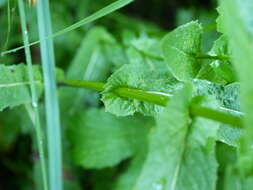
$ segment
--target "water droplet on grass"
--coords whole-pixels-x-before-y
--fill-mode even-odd
[[[161,183],[157,183],[153,185],[154,189],[155,190],[163,190],[163,185]]]
[[[35,108],[39,107],[37,106],[39,105],[35,102],[32,102],[32,106]]]

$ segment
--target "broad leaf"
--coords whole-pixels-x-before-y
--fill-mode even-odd
[[[231,114],[240,114],[240,113],[236,111],[240,111],[239,92],[239,83],[234,83],[224,86],[226,85],[221,85],[207,81],[203,80],[194,79],[192,85],[193,83],[193,94],[198,95],[207,95],[215,97],[215,99],[219,102],[219,106],[222,110],[227,112]],[[218,140],[222,142],[231,146],[238,146],[240,135],[241,137],[242,130],[228,125],[220,124],[220,127],[218,131],[218,135],[217,140]]]
[[[82,41],[80,46],[76,54],[67,71],[66,76],[71,79],[80,80],[84,80],[103,81],[106,79],[110,69],[110,64],[108,64],[107,60],[103,52],[102,41],[114,41],[104,28],[96,27],[89,31]],[[67,88],[63,88],[61,91],[62,102],[65,104],[62,104],[64,112],[73,114],[77,111],[81,104],[84,100],[90,102],[94,104],[98,102],[98,97],[96,93],[95,94],[89,91],[82,89],[74,89],[69,87]],[[73,97],[75,97],[73,101],[68,100]]]
[[[193,93],[196,97],[197,94],[198,96],[203,95],[211,95],[215,97],[215,98],[221,102],[222,101],[223,89],[224,86],[219,84],[208,81],[207,80],[193,79],[192,81],[193,89]]]
[[[86,68],[88,67],[92,67],[88,64],[90,64],[93,54],[97,47],[104,41],[114,42],[113,38],[110,35],[104,28],[100,27],[96,27],[89,31],[82,41],[78,51],[73,60],[66,74],[66,76],[74,79],[80,80],[85,79],[95,80],[94,79],[87,76],[84,75],[88,75],[84,72],[87,70],[90,70]],[[97,67],[102,66],[99,62]],[[95,75],[95,74],[96,73],[92,74]]]
[[[106,54],[107,61],[114,67],[111,69],[115,70],[122,66],[122,65],[127,64],[128,64],[128,60],[127,56],[125,52],[125,50],[121,45],[120,43],[115,42],[113,43],[103,43],[103,49],[105,56]]]
[[[137,152],[137,151],[142,149],[143,143],[145,146],[146,140],[146,136],[150,128],[153,124],[153,120],[149,118],[139,117],[116,117],[106,112],[102,109],[91,109],[91,110],[74,115],[72,121],[73,123],[70,127],[69,135],[71,142],[73,146],[73,156],[76,164],[80,165],[86,168],[102,168],[116,165],[121,161],[131,156]]]
[[[189,114],[188,108],[191,98],[191,92],[190,88],[185,88],[174,95],[172,99],[168,104],[166,108],[156,119],[157,123],[157,127],[153,129],[150,137],[149,152],[140,176],[134,190],[155,190],[159,189],[180,190],[209,190],[213,190],[215,188],[216,180],[216,172],[217,166],[214,149],[217,130],[217,123],[200,118],[196,118],[192,120]]]
[[[0,111],[8,107],[13,108],[11,107],[17,106],[23,104],[30,103],[31,101],[29,84],[30,84],[28,76],[28,71],[26,66],[24,65],[16,65],[10,66],[0,65],[0,101]],[[42,78],[41,73],[39,69],[39,67],[33,67],[33,69],[35,80],[36,85],[40,90],[41,92],[42,86]]]
[[[199,60],[195,58],[196,54],[200,53],[201,40],[202,28],[200,24],[196,21],[193,21],[177,28],[165,36],[162,42],[162,47],[164,56],[169,68],[174,75],[178,80],[183,80],[183,81],[191,79],[195,77],[200,69],[200,65]]]
[[[240,167],[243,172],[247,175],[252,173],[253,165],[252,159],[253,155],[252,142],[253,144],[253,130],[252,126],[253,120],[253,103],[252,99],[253,95],[253,87],[252,85],[253,77],[252,73],[253,69],[253,34],[252,19],[251,15],[253,10],[253,0],[247,0],[243,1],[243,3],[239,0],[221,0],[220,3],[220,10],[222,22],[224,25],[224,33],[228,38],[229,42],[232,52],[233,63],[237,71],[238,77],[241,83],[241,101],[242,109],[245,113],[244,121],[245,131],[242,136],[240,148]]]
[[[253,185],[253,177],[248,177],[244,179],[240,178],[240,176],[236,170],[233,166],[229,166],[226,170],[226,173],[224,183],[224,190],[251,190]]]
[[[158,39],[154,38],[150,38],[145,36],[146,37],[141,37],[137,39],[132,40],[131,42],[131,46],[133,47],[142,54],[142,55],[147,57],[148,58],[156,59],[161,60],[163,55],[162,54],[160,41]]]
[[[232,127],[227,125],[221,125],[218,131],[218,140],[226,144],[231,146],[238,147],[239,143],[239,138],[240,138],[242,133],[241,129]]]
[[[151,103],[141,101],[133,99],[122,98],[115,94],[112,90],[122,87],[136,88],[138,89],[150,91],[156,91],[166,93],[172,93],[174,88],[177,81],[166,68],[163,64],[128,64],[123,66],[112,75],[108,80],[105,86],[105,90],[103,93],[102,101],[104,102],[106,111],[114,114],[118,116],[123,116],[132,115],[136,112],[139,112],[145,115],[152,115],[159,112],[162,108],[161,106],[155,105]]]
[[[125,172],[121,175],[119,177],[116,183],[115,182],[115,186],[114,190],[132,190],[134,186],[135,182],[136,183],[141,172],[142,167],[145,161],[147,153],[147,143],[145,144],[143,144],[142,149],[138,153],[131,161],[128,167]]]

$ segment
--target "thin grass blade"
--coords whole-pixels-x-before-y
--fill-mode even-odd
[[[51,39],[61,35],[65,34],[82,26],[86,24],[90,23],[103,17],[125,6],[134,1],[135,0],[119,0],[103,8],[89,16],[85,18],[70,26],[69,26],[62,30],[50,35],[44,37],[44,38],[34,42],[31,43],[27,46],[32,46],[37,44],[41,42],[42,40]],[[2,52],[1,53],[0,55],[3,56],[7,54],[16,52],[24,48],[25,46],[26,45]]]
[[[18,4],[20,16],[22,32],[23,36],[23,42],[25,46],[25,54],[26,60],[28,67],[28,71],[30,86],[32,102],[32,106],[34,114],[34,118],[33,118],[36,134],[36,139],[39,153],[41,169],[41,170],[43,189],[46,190],[48,189],[47,174],[46,169],[46,165],[44,149],[44,145],[43,134],[41,126],[40,121],[38,106],[38,99],[33,72],[32,63],[32,61],[30,47],[28,46],[29,42],[29,38],[28,34],[26,21],[25,8],[23,0],[18,0]]]
[[[62,166],[61,143],[61,139],[60,122],[58,100],[56,88],[55,69],[55,60],[53,42],[52,38],[46,40],[46,37],[52,35],[51,22],[49,4],[48,0],[38,0],[37,10],[39,33],[41,54],[43,71],[45,92],[45,101],[47,128],[47,137],[49,168],[49,190],[60,190],[63,188],[62,171]]]

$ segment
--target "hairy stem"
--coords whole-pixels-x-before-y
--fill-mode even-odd
[[[226,112],[221,110],[214,109],[206,107],[196,104],[192,104],[190,110],[191,114],[194,116],[198,116],[202,117],[223,123],[242,128],[242,114],[238,114],[238,112],[231,110],[225,109],[227,110]],[[138,100],[145,101],[156,104],[162,106],[166,106],[167,102],[171,99],[170,98],[171,95],[153,91],[144,91],[139,89],[125,88],[119,88],[114,90],[114,93],[121,97],[137,99]],[[59,83],[59,84],[72,87],[82,88],[94,90],[100,92],[104,91],[104,83],[91,81],[64,80],[66,81],[64,81]]]

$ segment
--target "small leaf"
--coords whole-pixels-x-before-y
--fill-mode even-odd
[[[234,68],[233,68],[229,59],[223,59],[219,60],[216,60],[211,63],[211,65],[214,70],[218,76],[224,79],[227,83],[231,83],[236,81],[236,78]],[[224,35],[215,41],[213,47],[209,53],[210,55],[214,56],[227,57],[231,56],[231,54],[228,47],[228,43],[227,39]]]
[[[196,21],[188,23],[177,28],[165,36],[162,42],[162,48],[164,56],[169,68],[174,75],[178,80],[183,80],[183,81],[191,79],[195,77],[200,69],[200,65],[199,61],[195,58],[196,54],[200,53],[201,42],[202,28],[200,24]]]
[[[217,27],[216,27],[218,32],[223,33],[224,35],[225,30],[224,26],[225,27],[223,22],[224,20],[222,13],[222,9],[220,5],[217,9],[217,10],[219,14],[219,15],[216,20],[216,23]]]
[[[150,64],[152,65],[144,64],[128,64],[123,66],[112,75],[108,80],[105,86],[105,91],[103,92],[102,101],[104,102],[106,111],[114,114],[118,116],[123,116],[132,115],[137,112],[139,112],[145,115],[152,115],[159,112],[163,107],[154,104],[133,99],[121,98],[112,91],[120,87],[137,88],[141,90],[154,91],[168,93],[172,93],[174,88],[177,81],[166,68],[163,64]]]

